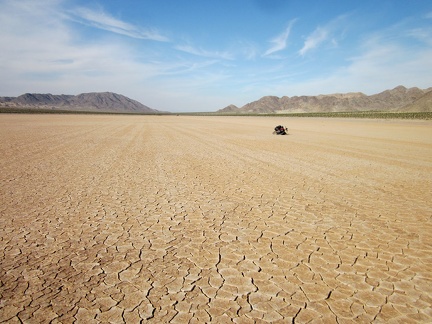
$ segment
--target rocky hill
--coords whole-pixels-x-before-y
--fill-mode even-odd
[[[380,93],[369,96],[359,92],[354,93],[336,94],[321,95],[315,96],[297,96],[289,97],[285,96],[280,98],[275,96],[266,96],[256,101],[247,104],[240,108],[231,105],[218,111],[228,113],[295,113],[318,112],[342,112],[365,111],[422,111],[432,111],[432,88],[425,89],[413,88],[408,89],[403,86],[399,86],[391,90],[387,90]]]
[[[218,111],[223,112],[236,112],[239,108],[236,106],[232,104]]]
[[[63,95],[41,94],[35,94],[27,93],[17,97],[0,97],[0,107],[35,109],[43,109],[58,110],[77,111],[100,112],[133,113],[157,113],[159,111],[146,106],[134,100],[119,94],[108,92],[100,93],[85,93],[77,95]]]
[[[414,112],[428,112],[432,111],[432,91],[429,91],[421,97],[413,102],[413,103],[407,105],[399,109],[399,111]]]

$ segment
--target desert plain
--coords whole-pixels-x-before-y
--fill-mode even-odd
[[[432,322],[432,121],[269,117],[72,115],[1,114],[0,124],[0,321],[10,323],[403,323]],[[273,128],[280,123],[289,128],[287,137],[272,135]]]

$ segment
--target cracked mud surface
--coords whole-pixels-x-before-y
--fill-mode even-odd
[[[0,321],[11,323],[123,323],[151,322],[156,323],[273,323],[432,322],[432,121],[391,121],[249,117],[22,115],[0,115]],[[289,136],[271,136],[274,126],[281,123],[289,127]]]

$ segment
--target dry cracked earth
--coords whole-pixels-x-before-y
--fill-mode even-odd
[[[0,321],[10,323],[369,323],[432,323],[432,121],[406,121],[257,117],[139,116],[65,115],[3,115],[0,123]],[[271,131],[278,123],[289,127],[289,136],[274,136]]]

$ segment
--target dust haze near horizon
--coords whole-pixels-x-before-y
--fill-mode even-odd
[[[432,3],[428,1],[364,1],[360,3],[341,1],[305,1],[301,2],[273,0],[203,2],[199,1],[99,1],[65,0],[20,1],[0,0],[0,67],[2,74],[0,85],[0,96],[17,96],[26,92],[76,95],[80,93],[109,91],[124,95],[154,109],[173,112],[188,111],[214,111],[234,103],[240,107],[265,95],[286,96],[323,94],[359,91],[369,95],[399,86],[427,88],[432,86]]]

